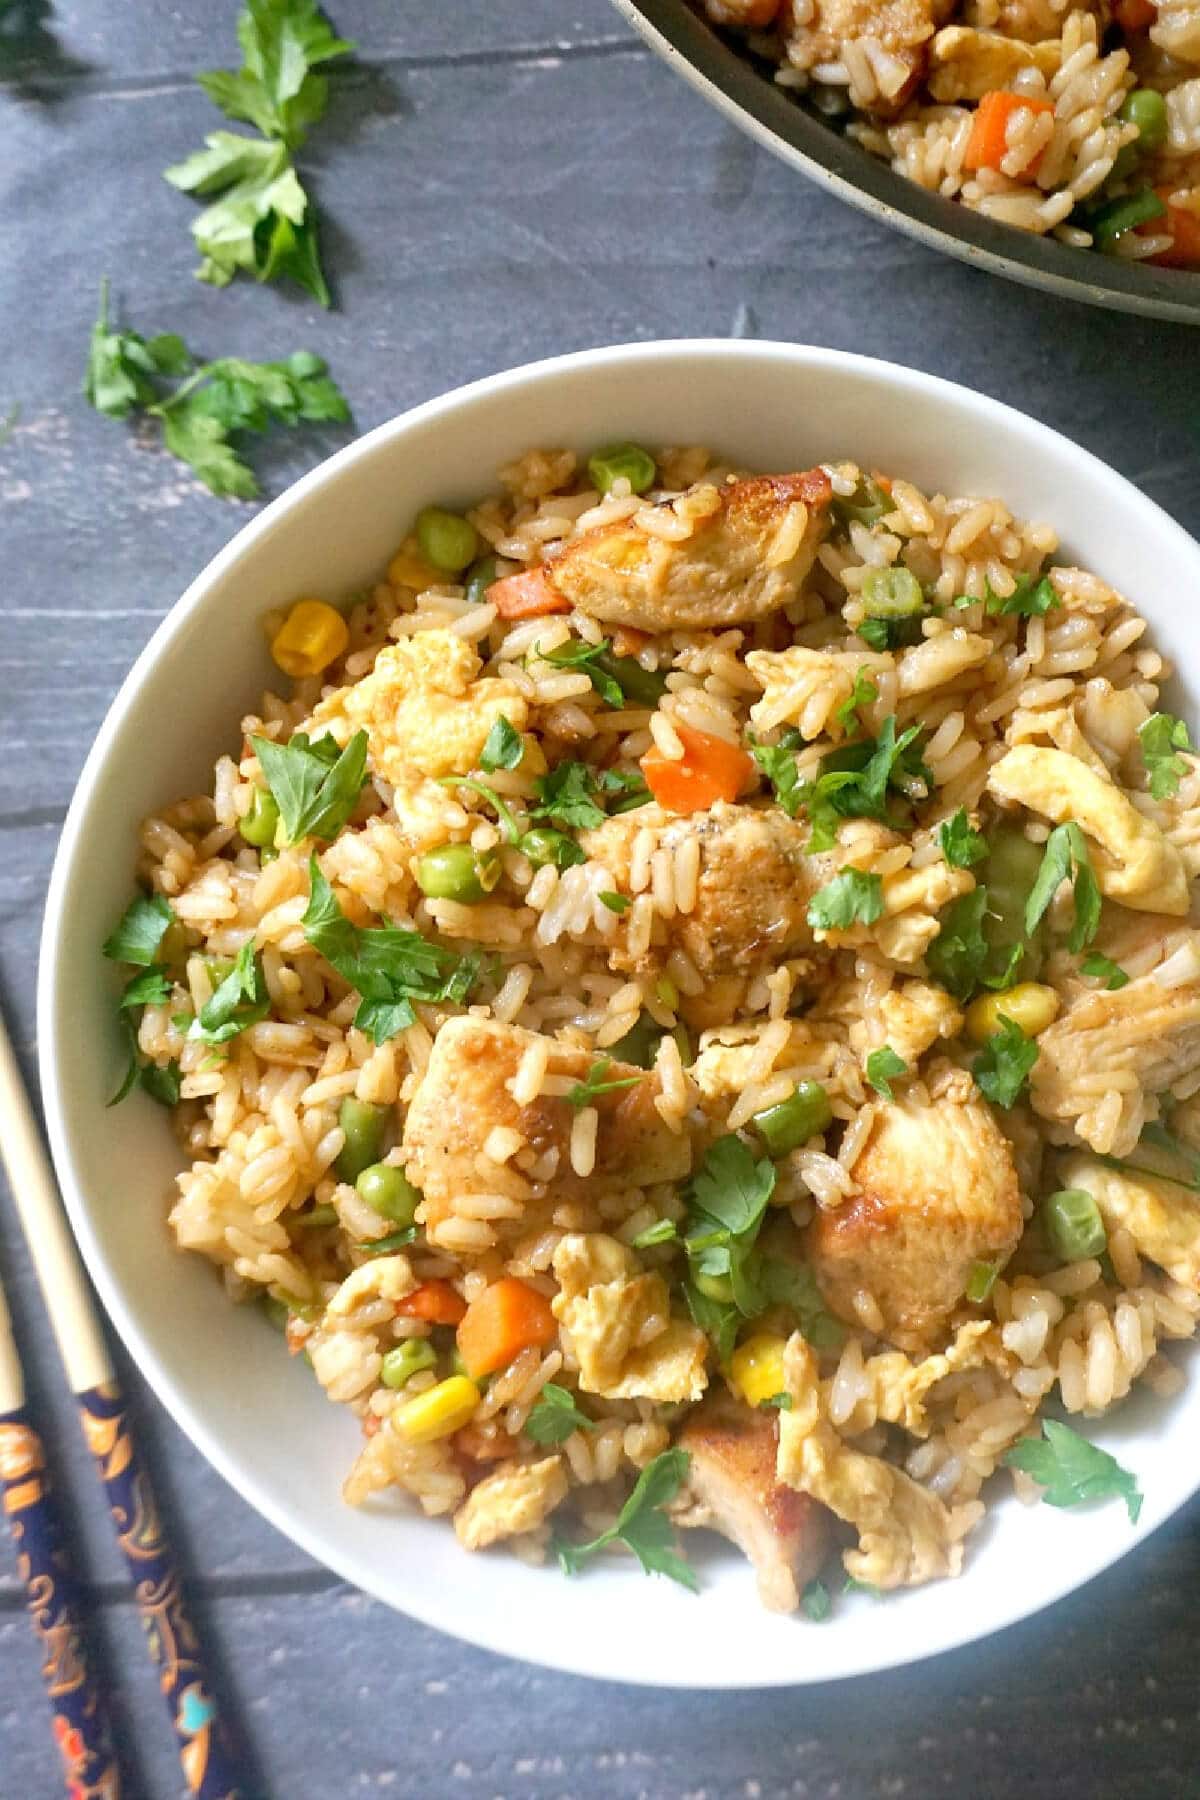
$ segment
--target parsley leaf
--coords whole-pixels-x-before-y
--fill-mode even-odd
[[[637,1235],[631,1242],[631,1247],[635,1249],[644,1249],[676,1241],[679,1235],[677,1226],[671,1219],[661,1218]]]
[[[952,817],[941,822],[938,829],[938,837],[944,859],[949,866],[959,868],[970,868],[988,856],[988,846],[985,838],[971,827],[965,808],[960,807]]]
[[[192,359],[181,339],[170,333],[147,341],[137,332],[111,330],[108,317],[109,285],[106,277],[101,282],[100,311],[91,333],[83,386],[84,395],[96,411],[113,418],[126,418],[132,410],[152,404],[159,396],[155,377],[180,375],[191,369]]]
[[[572,1394],[566,1389],[550,1381],[542,1388],[538,1400],[529,1413],[524,1428],[527,1435],[538,1445],[548,1446],[561,1444],[577,1430],[595,1430],[596,1423],[579,1409]]]
[[[170,980],[161,965],[153,965],[131,979],[124,989],[118,1007],[123,1009],[150,1004],[164,1004],[169,997],[171,989]]]
[[[139,895],[132,901],[117,926],[102,945],[102,954],[109,959],[148,968],[154,962],[163,938],[176,917],[165,896],[157,894]]]
[[[869,616],[863,618],[856,628],[857,634],[877,653],[911,645],[919,642],[922,636],[922,619],[929,615],[923,611],[912,615],[888,618]]]
[[[727,1365],[734,1348],[742,1316],[735,1304],[714,1299],[700,1290],[690,1279],[684,1285],[685,1299],[693,1321],[712,1342],[720,1365]]]
[[[1063,880],[1072,878],[1074,885],[1074,922],[1068,941],[1070,950],[1075,954],[1093,940],[1100,921],[1101,895],[1091,864],[1082,831],[1076,823],[1071,822],[1055,827],[1047,839],[1042,863],[1025,906],[1024,922],[1027,935],[1032,936]]]
[[[825,1622],[832,1614],[832,1601],[825,1584],[818,1579],[813,1579],[805,1586],[802,1596],[802,1607],[807,1617],[814,1622]]]
[[[926,952],[927,967],[936,980],[959,1001],[967,999],[978,985],[989,954],[989,947],[983,932],[983,922],[987,907],[987,889],[978,885],[974,890],[956,899],[942,913],[939,933]]]
[[[493,772],[498,769],[513,770],[519,765],[525,752],[522,737],[502,713],[496,719],[489,732],[480,755],[480,767],[486,772]]]
[[[577,1574],[585,1560],[615,1541],[622,1542],[635,1553],[645,1573],[666,1575],[694,1592],[698,1592],[698,1580],[688,1562],[674,1549],[674,1531],[663,1509],[674,1497],[686,1476],[691,1459],[686,1451],[676,1448],[662,1452],[644,1468],[614,1525],[587,1544],[574,1546],[559,1542],[555,1547],[564,1573]]]
[[[311,740],[303,733],[296,733],[285,746],[260,736],[250,740],[279,811],[289,845],[310,837],[333,839],[345,824],[354,809],[366,779],[368,733],[360,729],[342,751],[328,734]]]
[[[247,940],[239,951],[232,969],[202,1008],[190,1026],[188,1037],[219,1046],[266,1017],[270,1007],[270,1000],[260,958],[255,953],[252,940]]]
[[[148,1094],[162,1105],[172,1107],[179,1102],[181,1090],[181,1073],[179,1063],[172,1061],[162,1067],[151,1062],[140,1069],[140,1084]]]
[[[776,1172],[769,1158],[755,1159],[747,1145],[734,1133],[717,1139],[709,1148],[692,1182],[692,1196],[695,1208],[709,1220],[736,1236],[744,1236],[758,1228],[775,1185]]]
[[[1006,1109],[1011,1108],[1019,1096],[1039,1055],[1037,1041],[1028,1037],[1014,1020],[1001,1013],[999,1030],[990,1038],[973,1066],[974,1078],[981,1091],[989,1101]]]
[[[990,581],[986,583],[986,612],[991,615],[1043,616],[1053,608],[1062,604],[1048,576],[1036,577],[1030,574],[1020,574],[1015,577],[1016,584],[1013,593],[1006,597],[997,595],[991,587]]]
[[[639,771],[602,770],[597,779],[598,792],[615,797],[610,800],[608,810],[611,817],[637,809],[649,803],[652,797],[649,789]]]
[[[811,785],[801,782],[792,739],[786,736],[779,744],[771,746],[757,743],[751,734],[749,741],[752,756],[773,788],[776,800],[788,817],[795,817]]]
[[[866,1071],[868,1083],[890,1103],[894,1097],[890,1081],[908,1073],[908,1065],[890,1046],[885,1045],[867,1055]]]
[[[623,706],[625,698],[624,690],[604,660],[611,647],[610,640],[604,639],[596,645],[581,640],[571,639],[548,652],[544,652],[536,645],[534,653],[540,660],[558,668],[581,668],[587,675],[593,688],[610,708],[618,709]]]
[[[627,912],[633,903],[629,897],[613,891],[600,891],[598,898],[607,910],[619,916]]]
[[[1130,977],[1113,959],[1094,951],[1082,960],[1081,971],[1086,976],[1104,980],[1107,991],[1117,991],[1129,983]]]
[[[813,928],[827,931],[847,929],[857,921],[869,925],[881,916],[883,909],[882,880],[878,874],[847,868],[814,894],[808,906],[807,921]]]
[[[816,1349],[836,1349],[845,1341],[846,1331],[842,1323],[826,1310],[824,1300],[810,1266],[789,1256],[770,1255],[765,1251],[759,1251],[756,1280],[765,1305],[785,1305],[795,1316],[802,1335]]]
[[[930,791],[931,779],[920,755],[920,728],[913,725],[897,736],[895,715],[889,715],[883,722],[877,739],[864,738],[843,746],[822,758],[821,772],[815,781],[797,785],[793,776],[789,803],[784,806],[792,816],[802,804],[812,825],[812,835],[806,849],[811,853],[831,849],[836,841],[838,821],[844,817],[889,818],[889,800],[894,790],[911,799],[924,799]]]
[[[1003,1457],[1004,1463],[1023,1471],[1046,1490],[1041,1497],[1052,1506],[1067,1508],[1092,1500],[1118,1496],[1125,1501],[1130,1523],[1137,1524],[1143,1497],[1137,1479],[1113,1457],[1064,1424],[1048,1418],[1042,1422],[1044,1438],[1026,1437],[1010,1448]]]
[[[308,128],[323,115],[327,101],[327,80],[313,71],[321,64],[354,51],[354,42],[337,37],[314,0],[248,0],[236,28],[244,59],[240,71],[207,71],[196,78],[207,95],[227,116],[250,123],[268,137],[278,138],[290,148],[300,147]]]
[[[582,762],[564,761],[534,782],[538,803],[531,810],[531,817],[545,818],[566,829],[593,829],[602,824],[607,814],[597,802],[598,795],[615,795],[610,810],[613,815],[635,809],[647,803],[651,796],[639,773],[629,771],[609,770],[599,771]]]
[[[871,705],[878,697],[878,688],[865,667],[861,667],[856,671],[851,693],[835,711],[835,717],[848,732],[859,718],[861,710]]]
[[[1189,767],[1176,752],[1192,748],[1186,723],[1172,715],[1164,713],[1154,713],[1137,730],[1152,797],[1161,801],[1175,794]]]
[[[593,1104],[596,1099],[605,1095],[637,1085],[644,1077],[640,1074],[611,1080],[607,1078],[609,1070],[614,1066],[612,1057],[604,1056],[592,1065],[584,1081],[575,1083],[565,1096],[567,1103],[577,1110]]]
[[[768,1397],[759,1403],[760,1410],[790,1411],[793,1407],[792,1396],[784,1390]]]

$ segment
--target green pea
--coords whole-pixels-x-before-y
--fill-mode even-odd
[[[658,670],[648,670],[633,656],[621,656],[605,651],[594,657],[594,666],[617,682],[626,698],[640,705],[654,707],[666,690],[666,675]]]
[[[380,1373],[384,1385],[391,1389],[400,1389],[417,1372],[435,1367],[437,1359],[434,1347],[426,1339],[414,1338],[402,1342],[384,1354]]]
[[[465,569],[474,559],[478,548],[478,537],[474,527],[462,516],[438,507],[430,506],[421,510],[416,519],[416,534],[420,550],[425,559],[437,569],[449,573],[456,573]]]
[[[708,1299],[721,1304],[728,1304],[733,1301],[734,1295],[732,1280],[728,1274],[711,1274],[696,1272],[691,1277],[693,1286]]]
[[[1082,1188],[1056,1191],[1042,1202],[1041,1219],[1043,1230],[1051,1249],[1067,1263],[1100,1256],[1107,1249],[1107,1235],[1099,1209],[1092,1195]]]
[[[905,566],[899,566],[884,568],[871,568],[864,579],[861,594],[868,615],[874,618],[887,619],[911,617],[924,608],[924,595],[919,581]]]
[[[476,904],[497,885],[502,869],[501,860],[495,852],[478,853],[468,844],[448,844],[426,853],[419,859],[416,870],[417,883],[427,898],[447,899],[463,904]]]
[[[623,478],[628,480],[632,493],[642,494],[653,484],[657,473],[655,461],[642,447],[632,443],[618,443],[598,450],[588,461],[588,473],[595,487],[603,494],[609,493],[615,482]]]
[[[806,1080],[799,1083],[787,1099],[755,1115],[752,1121],[773,1157],[780,1157],[799,1147],[827,1128],[833,1119],[832,1109],[825,1088],[816,1081]]]
[[[873,524],[893,509],[893,503],[887,493],[871,477],[861,476],[853,494],[846,497],[836,496],[832,502],[832,510],[837,518],[845,524],[853,521],[868,525]]]
[[[242,819],[239,826],[240,834],[248,844],[261,848],[272,846],[279,820],[279,808],[270,790],[256,789],[250,808]]]
[[[498,578],[497,560],[495,556],[486,556],[475,561],[467,571],[466,582],[466,599],[472,604],[483,604],[486,600],[487,590]]]
[[[1125,123],[1137,125],[1138,138],[1132,147],[1140,154],[1151,154],[1160,149],[1166,140],[1168,128],[1168,114],[1165,99],[1159,91],[1139,87],[1127,95],[1119,111],[1119,118]]]
[[[374,1163],[361,1170],[356,1178],[355,1187],[361,1199],[381,1216],[399,1225],[408,1226],[413,1224],[416,1210],[422,1199],[421,1193],[407,1178],[401,1169],[384,1163]]]
[[[335,1164],[336,1172],[342,1180],[353,1183],[364,1170],[379,1160],[383,1145],[384,1127],[390,1109],[348,1097],[341,1102],[338,1121],[346,1140]]]
[[[529,861],[536,866],[552,865],[560,870],[585,860],[584,854],[574,839],[564,833],[546,827],[537,827],[524,834],[520,841],[519,848]]]

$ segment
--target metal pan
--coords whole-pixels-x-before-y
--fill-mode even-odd
[[[734,122],[771,151],[844,200],[914,238],[971,264],[1059,295],[1118,310],[1200,324],[1200,275],[1127,263],[1018,230],[920,188],[800,107],[690,10],[684,0],[614,0],[621,12],[666,62]]]

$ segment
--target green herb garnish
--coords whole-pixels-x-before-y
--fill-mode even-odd
[[[613,1066],[613,1058],[605,1056],[596,1061],[589,1070],[583,1082],[576,1082],[565,1096],[567,1103],[577,1110],[593,1104],[595,1100],[607,1094],[636,1086],[643,1078],[642,1074],[609,1080],[608,1073]]]
[[[480,767],[486,772],[493,772],[498,769],[513,770],[520,764],[524,753],[524,745],[521,736],[504,715],[498,715],[490,730],[480,755]]]
[[[1048,837],[1041,866],[1025,906],[1024,922],[1026,934],[1032,936],[1063,880],[1072,879],[1074,888],[1074,922],[1068,940],[1069,949],[1076,954],[1094,938],[1100,920],[1101,896],[1081,828],[1072,821],[1055,828]]]
[[[1016,615],[1026,617],[1043,616],[1061,602],[1048,576],[1037,577],[1028,573],[1016,575],[1013,594],[1005,597],[996,594],[988,581],[986,585],[986,612],[990,615]]]
[[[1160,801],[1175,795],[1188,766],[1176,752],[1192,749],[1187,726],[1183,721],[1167,713],[1154,713],[1137,730],[1152,798]]]
[[[818,1579],[813,1579],[804,1588],[801,1601],[803,1610],[808,1618],[814,1622],[824,1622],[831,1616],[832,1608],[831,1597],[825,1584]]]
[[[646,1574],[664,1574],[694,1592],[698,1592],[698,1581],[691,1567],[674,1547],[674,1531],[663,1508],[673,1499],[685,1478],[691,1461],[687,1452],[677,1448],[662,1452],[644,1468],[613,1526],[585,1545],[570,1545],[560,1542],[554,1546],[561,1566],[566,1574],[576,1574],[587,1559],[614,1542],[621,1542],[634,1552]]]
[[[883,911],[882,880],[878,874],[847,868],[814,894],[808,906],[807,921],[813,928],[827,931],[847,929],[857,922],[870,925],[880,917]]]
[[[1082,973],[1086,976],[1103,980],[1108,991],[1117,991],[1129,983],[1130,977],[1114,960],[1099,952],[1093,952],[1084,958],[1080,966]]]
[[[864,667],[860,667],[855,674],[851,694],[836,708],[834,716],[847,732],[857,723],[861,723],[860,713],[878,699],[878,687]]]
[[[346,823],[354,809],[366,779],[367,731],[356,732],[343,751],[328,734],[312,740],[298,732],[284,745],[259,736],[250,740],[280,814],[287,844],[295,844],[309,837],[332,840]]]
[[[890,1082],[908,1073],[908,1064],[888,1044],[869,1053],[866,1063],[867,1082],[884,1098],[890,1102],[895,1098]]]
[[[579,1409],[572,1394],[566,1389],[551,1382],[542,1388],[537,1401],[528,1415],[524,1428],[526,1434],[538,1445],[548,1446],[561,1444],[578,1430],[592,1431],[596,1428],[595,1422]]]
[[[1043,1438],[1026,1437],[1006,1451],[1003,1462],[1024,1472],[1045,1489],[1042,1498],[1052,1506],[1067,1508],[1092,1500],[1118,1496],[1125,1501],[1130,1523],[1137,1524],[1143,1498],[1136,1478],[1105,1451],[1060,1422],[1048,1418],[1042,1422]]]
[[[938,829],[938,837],[944,859],[949,866],[959,868],[970,868],[988,856],[987,840],[971,826],[965,809],[960,807],[950,819],[942,821]]]
[[[145,967],[153,964],[165,934],[176,918],[168,901],[160,894],[137,896],[130,904],[117,926],[102,945],[102,955],[112,960]]]
[[[1028,1037],[1014,1020],[1000,1013],[1000,1029],[990,1038],[973,1065],[974,1078],[981,1091],[989,1101],[1006,1109],[1011,1108],[1021,1093],[1039,1054],[1036,1040]]]

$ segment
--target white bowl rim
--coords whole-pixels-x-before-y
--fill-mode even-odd
[[[175,601],[122,681],[87,755],[62,830],[49,882],[39,953],[37,996],[38,1065],[46,1127],[66,1211],[93,1284],[126,1349],[168,1413],[236,1493],[307,1554],[351,1585],[400,1610],[394,1598],[373,1586],[239,1466],[199,1409],[163,1368],[106,1261],[72,1157],[66,1120],[68,1106],[54,1055],[54,1023],[58,1001],[56,948],[67,924],[64,902],[89,807],[111,748],[123,729],[125,711],[167,646],[205,600],[209,589],[252,548],[285,528],[310,493],[371,455],[378,445],[434,422],[481,395],[501,394],[578,370],[709,357],[838,370],[884,379],[895,389],[968,402],[1004,424],[1009,437],[1050,440],[1098,477],[1124,490],[1125,503],[1154,517],[1158,531],[1175,539],[1180,556],[1200,570],[1200,548],[1183,527],[1110,465],[1052,428],[987,395],[905,365],[818,345],[709,337],[654,340],[581,350],[513,367],[440,394],[380,424],[322,462],[244,524]],[[1124,1542],[1109,1539],[1094,1556],[1030,1597],[1014,1582],[1010,1600],[979,1625],[967,1608],[956,1609],[956,1628],[914,1654],[899,1650],[856,1667],[812,1674],[791,1668],[746,1682],[724,1671],[669,1681],[605,1658],[602,1667],[567,1648],[550,1645],[544,1655],[513,1649],[503,1629],[480,1615],[448,1624],[434,1606],[407,1605],[402,1609],[417,1620],[484,1649],[567,1673],[643,1686],[728,1690],[796,1686],[870,1676],[965,1647],[1034,1615],[1079,1588],[1135,1550],[1200,1489],[1200,1465],[1193,1474],[1181,1457],[1177,1487],[1145,1498],[1142,1530]]]

